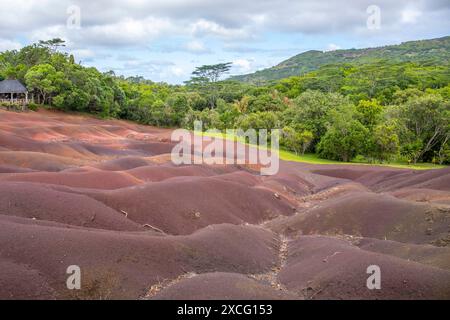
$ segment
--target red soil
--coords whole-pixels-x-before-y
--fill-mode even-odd
[[[412,243],[428,243],[448,236],[450,217],[450,210],[446,208],[436,208],[428,204],[401,200],[389,195],[364,192],[354,192],[326,200],[315,207],[289,218],[279,219],[270,223],[273,230],[290,234],[317,234],[338,235],[347,234],[375,238],[385,240],[393,240]]]
[[[150,298],[157,300],[204,300],[208,299],[217,300],[249,300],[292,300],[299,299],[299,296],[288,292],[277,291],[270,287],[254,280],[241,274],[231,273],[224,273],[217,272],[213,273],[207,273],[190,277],[182,280],[169,286],[163,291]]]
[[[282,269],[279,275],[280,282],[290,291],[299,294],[303,294],[308,299],[333,299],[337,297],[345,299],[450,299],[450,271],[445,270],[402,259],[388,255],[371,252],[360,249],[343,240],[320,236],[303,236],[291,242],[289,246],[289,254],[286,267]],[[369,265],[378,265],[381,270],[381,290],[368,290],[366,286],[367,275],[366,270]]]
[[[449,299],[450,292],[450,169],[420,171],[364,166],[313,165],[281,161],[279,174],[267,177],[258,175],[253,165],[173,165],[169,154],[174,144],[170,142],[171,130],[143,126],[124,121],[99,119],[50,111],[19,113],[0,111],[0,269],[0,299],[106,299],[110,298],[191,299]],[[82,290],[71,291],[65,287],[68,265],[79,265],[82,271]],[[366,289],[367,267],[374,264],[381,266],[382,290]]]

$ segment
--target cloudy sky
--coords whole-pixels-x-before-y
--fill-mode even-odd
[[[103,71],[113,70],[126,76],[141,75],[151,80],[181,83],[188,78],[195,66],[229,61],[233,62],[232,74],[247,73],[274,65],[291,56],[309,50],[333,50],[341,48],[360,48],[399,43],[403,41],[432,38],[450,35],[450,0],[407,1],[403,0],[348,0],[344,1],[298,0],[104,0],[0,0],[1,13],[0,24],[0,51],[18,48],[41,39],[60,37],[67,41],[66,51],[75,54],[76,60],[87,66],[94,66]],[[379,21],[373,6],[379,9]]]

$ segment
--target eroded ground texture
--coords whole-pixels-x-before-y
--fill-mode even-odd
[[[450,299],[450,169],[418,171],[381,167],[342,165],[315,165],[281,162],[279,173],[273,176],[261,176],[248,165],[173,165],[169,154],[175,144],[170,141],[171,130],[142,126],[122,121],[110,121],[46,111],[24,113],[0,112],[0,299],[373,299]],[[66,268],[77,264],[82,270],[82,290],[68,290]],[[366,285],[367,269],[372,264],[381,268],[381,290],[369,290]]]

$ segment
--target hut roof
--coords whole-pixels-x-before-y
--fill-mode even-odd
[[[19,81],[17,80],[2,80],[4,81],[0,81],[0,94],[7,93],[26,93],[27,91],[26,87]]]

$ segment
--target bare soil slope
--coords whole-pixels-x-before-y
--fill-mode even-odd
[[[450,299],[450,169],[420,171],[364,166],[314,165],[281,161],[279,173],[273,176],[260,176],[251,165],[173,165],[169,154],[175,144],[170,141],[171,130],[143,126],[128,122],[46,111],[19,113],[0,111],[0,299],[333,299]],[[69,265],[79,265],[82,271],[82,290],[68,290],[66,286]],[[371,264],[381,267],[381,290],[370,290],[366,287],[367,269]]]

